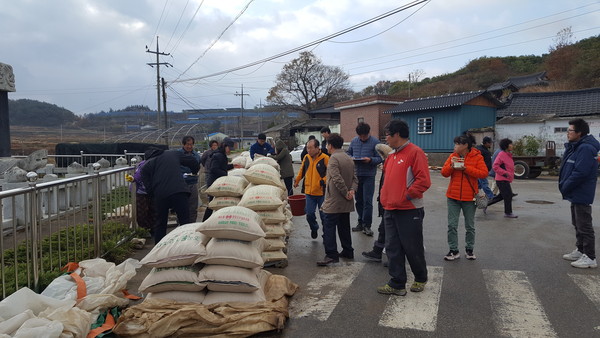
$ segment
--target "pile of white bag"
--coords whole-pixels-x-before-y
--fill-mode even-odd
[[[247,208],[236,206],[227,206],[217,210],[204,223],[191,223],[178,227],[165,236],[141,262],[153,268],[141,284],[139,291],[148,294],[147,299],[156,298],[167,299],[182,302],[192,302],[204,304],[210,304],[222,302],[240,302],[253,303],[265,300],[263,288],[270,273],[261,270],[264,263],[261,254],[265,234],[263,229],[264,225],[257,213]]]
[[[78,286],[74,278],[70,275],[65,275],[55,278],[45,289],[42,293],[38,294],[26,287],[20,289],[0,302],[0,337],[84,337],[89,333],[91,324],[96,321],[100,312],[115,307],[126,307],[130,302],[121,291],[125,289],[128,281],[136,274],[135,270],[141,266],[137,260],[131,258],[118,265],[100,258],[96,258],[79,262],[78,267],[72,274],[79,276],[85,285]]]

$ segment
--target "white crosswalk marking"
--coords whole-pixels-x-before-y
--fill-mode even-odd
[[[594,303],[596,307],[600,310],[600,276],[592,275],[568,274],[571,278],[587,297]]]
[[[490,297],[491,306],[498,329],[503,336],[516,337],[556,337],[557,335],[549,321],[547,316],[544,311],[541,304],[524,272],[520,271],[483,270],[483,274],[488,292]]]
[[[323,267],[321,272],[314,277],[308,284],[305,289],[305,294],[298,299],[293,299],[290,305],[290,318],[310,317],[322,321],[326,321],[329,317],[346,291],[364,266],[365,263],[355,262],[350,263],[341,263],[335,266]]]
[[[413,329],[432,332],[436,329],[438,310],[442,284],[443,276],[443,268],[428,266],[428,281],[424,292],[418,293],[410,293],[406,297],[398,296],[390,296],[383,313],[380,318],[379,325],[387,327],[403,329]],[[411,284],[415,277],[412,277],[407,286]]]

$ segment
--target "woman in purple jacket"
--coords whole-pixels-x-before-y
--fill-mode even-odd
[[[514,180],[514,162],[512,156],[513,143],[510,139],[507,138],[500,140],[499,145],[501,150],[493,163],[493,169],[495,173],[495,179],[500,192],[499,194],[489,201],[488,206],[496,203],[504,199],[504,217],[509,218],[517,218],[518,216],[513,214],[512,209],[512,200],[513,194],[510,183]]]

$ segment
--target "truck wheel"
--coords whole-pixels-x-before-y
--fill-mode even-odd
[[[528,178],[530,170],[528,164],[522,161],[515,161],[514,164],[514,177],[517,179],[523,179]]]
[[[529,173],[528,178],[533,179],[541,175],[542,169],[540,168],[530,168],[530,172]]]

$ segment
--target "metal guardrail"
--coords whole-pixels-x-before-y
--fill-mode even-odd
[[[125,174],[133,174],[134,167],[130,166],[112,170],[100,171],[100,165],[95,163],[91,174],[41,183],[37,182],[37,174],[33,172],[27,173],[28,181],[27,186],[0,192],[0,224],[2,231],[0,238],[0,280],[2,284],[1,298],[7,297],[7,284],[14,285],[14,291],[25,285],[39,292],[40,276],[49,271],[58,271],[69,262],[75,262],[104,255],[102,246],[107,240],[119,244],[129,237],[137,229],[136,214],[135,190],[125,178]],[[103,237],[103,229],[111,225],[109,236]],[[111,226],[112,222],[127,225],[122,227]]]

